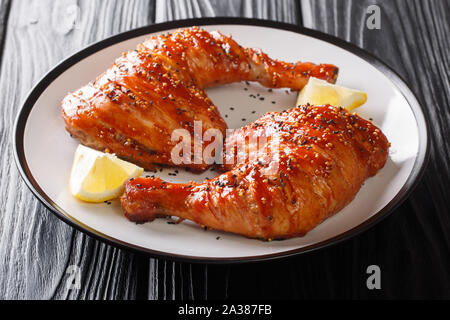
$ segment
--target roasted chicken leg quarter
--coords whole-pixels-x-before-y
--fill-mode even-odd
[[[128,219],[139,223],[152,220],[161,215],[180,217],[214,229],[224,230],[254,238],[268,239],[285,238],[304,235],[324,220],[344,208],[355,196],[366,179],[376,174],[385,164],[390,144],[382,132],[374,124],[344,110],[330,106],[300,106],[287,111],[268,113],[255,122],[237,130],[227,138],[225,145],[234,147],[226,148],[224,169],[229,170],[213,179],[200,183],[179,184],[167,183],[158,178],[139,178],[126,182],[126,190],[121,199],[122,206]],[[265,139],[264,151],[254,155],[251,141],[264,136],[272,139]],[[249,157],[239,157],[240,153],[250,152]],[[272,143],[277,136],[278,143]],[[241,150],[232,153],[228,150]],[[241,158],[245,161],[232,161]]]
[[[195,26],[167,34],[152,37],[137,46],[136,50],[124,53],[108,70],[91,83],[74,92],[67,94],[62,103],[62,109],[67,131],[85,145],[102,151],[106,150],[147,169],[153,169],[153,164],[178,165],[171,160],[171,151],[178,141],[171,141],[172,132],[176,129],[183,128],[193,134],[195,121],[201,121],[202,131],[212,128],[219,129],[224,135],[227,126],[213,102],[207,96],[204,89],[211,86],[240,81],[257,81],[265,86],[274,88],[283,87],[301,90],[311,75],[334,83],[339,69],[333,65],[306,63],[287,63],[271,59],[259,49],[243,48],[232,39],[217,32],[208,32]],[[209,166],[203,162],[181,165],[202,171]]]

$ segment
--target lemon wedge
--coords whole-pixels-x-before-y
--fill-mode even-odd
[[[311,77],[305,87],[300,92],[298,96],[297,105],[303,105],[308,103],[314,105],[320,105],[329,104],[333,106],[346,108],[349,111],[358,107],[365,103],[367,100],[367,94],[363,92],[356,90],[332,84],[328,83],[327,81]]]
[[[114,155],[100,152],[82,145],[79,145],[75,153],[70,179],[70,189],[72,194],[76,197],[84,201],[91,202],[101,202],[113,199],[118,197],[124,192],[124,184],[128,179],[138,177],[143,173],[143,169],[133,164],[119,159]]]

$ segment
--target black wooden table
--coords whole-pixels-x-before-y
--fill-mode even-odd
[[[0,0],[0,105],[2,116],[0,122],[1,177],[0,184],[0,299],[141,299],[306,298],[450,298],[450,88],[450,0],[444,0],[281,0],[155,0]],[[37,201],[22,181],[14,163],[11,143],[14,118],[29,89],[49,70],[61,60],[89,44],[129,29],[170,20],[206,16],[245,16],[287,22],[319,30],[346,40],[366,49],[383,60],[403,77],[420,99],[431,121],[431,159],[423,179],[410,198],[389,217],[365,233],[330,248],[296,257],[274,262],[227,266],[180,263],[153,259],[107,245],[77,231],[60,221]],[[374,264],[381,268],[381,290],[367,290],[367,267]],[[376,4],[380,9],[381,29],[367,28],[368,6]],[[79,266],[81,273],[81,288],[69,290],[66,285],[70,275],[67,268],[72,265]]]

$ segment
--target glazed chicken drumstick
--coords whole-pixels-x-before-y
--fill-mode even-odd
[[[366,179],[376,174],[385,164],[390,144],[382,132],[371,123],[342,109],[329,106],[301,106],[281,113],[273,112],[265,115],[255,122],[237,130],[231,136],[227,137],[224,168],[230,170],[213,179],[202,183],[178,184],[167,183],[158,178],[139,178],[127,182],[125,194],[121,198],[122,206],[128,219],[139,223],[152,220],[157,217],[167,215],[191,220],[203,226],[244,235],[248,237],[264,239],[286,238],[304,235],[328,217],[339,211],[353,199]],[[255,156],[251,141],[266,136],[264,147]],[[246,152],[250,153],[246,159],[238,156]],[[244,160],[233,164],[239,158]]]
[[[173,130],[183,128],[192,133],[194,129],[194,121],[200,121],[203,132],[211,128],[217,128],[224,134],[227,126],[213,103],[207,96],[204,89],[211,86],[240,81],[257,81],[265,86],[274,88],[285,87],[301,90],[311,75],[334,83],[339,69],[333,65],[306,63],[287,63],[271,59],[259,49],[245,48],[238,45],[234,40],[217,32],[208,32],[195,26],[168,34],[152,37],[137,46],[136,50],[124,53],[110,68],[93,82],[66,96],[62,102],[63,116],[69,133],[86,145],[102,151],[106,150],[147,169],[152,169],[154,164],[175,165],[171,159],[171,151],[177,143],[170,140]],[[182,164],[197,170],[207,169],[208,165],[203,163]]]

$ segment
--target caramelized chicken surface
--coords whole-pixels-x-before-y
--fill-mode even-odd
[[[201,121],[203,133],[210,128],[219,129],[224,135],[227,126],[213,103],[207,96],[204,89],[211,86],[240,81],[257,81],[265,86],[274,88],[285,87],[300,90],[311,76],[334,83],[339,69],[333,65],[306,63],[287,63],[271,59],[259,49],[245,48],[240,46],[231,38],[216,32],[208,32],[195,26],[168,34],[152,37],[137,46],[136,50],[124,53],[108,70],[91,83],[74,92],[67,94],[62,103],[62,109],[67,131],[84,144],[102,151],[106,150],[147,169],[153,169],[153,164],[175,165],[171,158],[171,151],[178,141],[171,142],[172,131],[183,127],[193,134],[195,121]],[[209,164],[203,163],[183,165],[198,170],[206,169]]]
[[[235,131],[231,136],[227,137],[224,169],[229,170],[213,179],[200,183],[179,184],[167,183],[158,178],[138,178],[127,182],[125,194],[121,198],[122,206],[128,219],[138,223],[150,221],[157,217],[167,215],[191,220],[203,226],[240,234],[251,238],[270,239],[286,238],[304,235],[324,220],[344,208],[355,196],[366,179],[376,174],[385,165],[390,144],[382,132],[370,122],[341,108],[326,106],[300,106],[281,113],[273,112],[265,115],[255,122]],[[252,145],[257,137],[270,137],[260,140],[268,142],[254,155]],[[239,156],[249,151],[248,158]],[[232,161],[241,158],[237,163]]]

